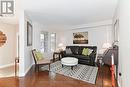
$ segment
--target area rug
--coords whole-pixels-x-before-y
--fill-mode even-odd
[[[62,67],[62,65],[60,61],[58,61],[53,63],[52,62],[50,69],[51,72],[53,72],[64,75],[65,76],[66,76],[76,79],[80,80],[93,84],[95,84],[98,70],[98,67],[91,66],[79,64],[76,66],[75,65],[72,71],[71,67],[67,66]],[[44,70],[48,70],[48,66],[46,66],[48,65],[44,66],[40,69]]]

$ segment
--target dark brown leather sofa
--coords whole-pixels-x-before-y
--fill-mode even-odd
[[[96,46],[66,46],[66,48],[70,48],[72,52],[72,54],[66,54],[66,51],[63,51],[62,53],[62,57],[73,57],[78,58],[78,62],[79,64],[92,65],[92,66],[95,65],[95,60],[96,56],[97,48]],[[86,56],[84,55],[82,55],[82,51],[85,47],[86,48],[93,50],[91,54]]]

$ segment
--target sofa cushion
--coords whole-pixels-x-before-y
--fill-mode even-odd
[[[78,46],[73,52],[73,54],[78,55],[78,48],[79,50]]]
[[[90,55],[93,51],[94,50],[90,49],[88,51],[88,55]]]
[[[66,54],[72,54],[72,52],[70,48],[66,48]]]
[[[86,60],[90,59],[89,56],[79,55],[75,55],[75,57],[81,60]]]
[[[76,54],[78,54],[79,46],[68,46],[65,48],[70,48],[72,52],[72,54],[78,55]]]
[[[85,48],[87,48],[93,51],[96,51],[97,48],[94,46],[79,46],[78,54],[81,55],[82,55],[82,50]]]
[[[91,65],[91,61],[89,60],[78,60],[78,63],[81,64],[87,65]]]
[[[64,57],[75,57],[77,55],[71,54],[68,54],[64,55]]]

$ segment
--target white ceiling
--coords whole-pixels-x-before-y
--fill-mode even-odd
[[[78,25],[85,24],[93,22],[102,21],[110,19],[112,19],[112,18],[114,14],[117,2],[117,0],[34,0],[25,0],[24,7],[27,13],[27,14],[31,16],[33,20],[37,21],[49,27],[62,26],[73,26]]]
[[[117,2],[117,0],[14,0],[17,2],[16,5],[16,6],[20,6],[21,4],[24,7],[25,11],[31,18],[31,19],[40,23],[41,23],[47,27],[51,28],[55,28],[68,27],[79,25],[86,24],[94,22],[107,20],[112,19],[112,18],[114,14]],[[17,8],[16,7],[16,12],[19,12]],[[23,5],[21,3],[23,2]]]

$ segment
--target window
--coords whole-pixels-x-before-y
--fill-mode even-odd
[[[41,52],[48,52],[48,32],[41,32],[40,37],[41,48]]]
[[[51,33],[51,38],[50,42],[51,48],[51,52],[54,52],[56,49],[56,33]]]

